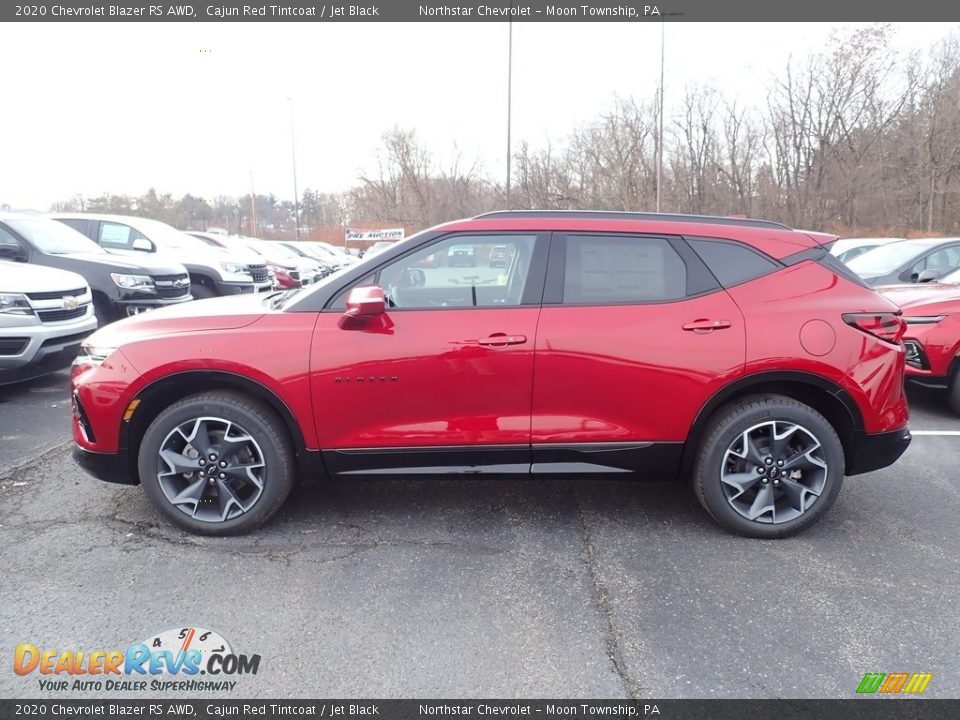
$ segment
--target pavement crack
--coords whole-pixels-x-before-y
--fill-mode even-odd
[[[608,589],[601,575],[597,549],[584,510],[578,503],[577,508],[580,534],[584,545],[583,561],[588,573],[593,590],[594,602],[602,620],[604,648],[613,669],[619,678],[627,695],[633,700],[643,699],[647,694],[641,684],[629,675],[621,649],[622,645],[621,634],[617,626]]]

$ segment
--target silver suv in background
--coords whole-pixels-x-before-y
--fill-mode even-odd
[[[72,272],[14,262],[0,261],[0,385],[28,380],[68,367],[77,355],[82,341],[97,328],[91,290],[82,276]]]
[[[270,291],[272,284],[266,264],[260,256],[234,248],[217,249],[190,235],[161,222],[144,218],[86,213],[82,214],[53,214],[53,218],[81,232],[107,250],[118,254],[133,255],[152,253],[174,259],[185,266],[190,276],[191,292],[194,298],[200,298]]]

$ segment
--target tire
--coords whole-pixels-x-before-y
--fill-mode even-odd
[[[948,385],[947,395],[946,398],[949,409],[956,414],[960,415],[960,364],[954,370]]]
[[[292,489],[295,479],[294,450],[285,424],[270,407],[234,392],[216,391],[195,395],[178,401],[161,412],[150,425],[143,437],[138,454],[138,470],[143,489],[154,507],[177,525],[195,534],[220,536],[245,534],[262,525],[281,507]],[[189,436],[205,451],[206,461],[199,457],[198,449],[188,442]],[[221,454],[225,447],[224,438],[231,440],[230,448]],[[216,477],[208,477],[214,462]],[[180,498],[179,504],[172,501],[176,497]]]
[[[194,299],[203,299],[212,298],[217,296],[216,292],[205,284],[197,283],[191,283],[190,292]]]
[[[97,318],[97,327],[100,328],[104,327],[113,321],[114,315],[108,302],[104,299],[100,297],[94,297],[93,304],[95,317]]]
[[[821,519],[834,503],[842,486],[845,466],[843,447],[833,426],[820,414],[810,407],[791,398],[777,395],[758,395],[743,398],[718,409],[709,422],[697,453],[693,481],[694,489],[699,501],[716,522],[732,533],[753,538],[774,539],[790,536],[808,528]]]

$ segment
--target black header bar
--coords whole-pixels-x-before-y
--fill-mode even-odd
[[[437,2],[429,0],[375,0],[351,3],[319,0],[267,0],[263,2],[238,2],[234,1],[177,3],[163,2],[105,2],[101,0],[39,0],[35,2],[1,3],[0,22],[101,22],[105,21],[148,22],[435,22],[503,22],[508,20],[542,22],[776,21],[796,22],[801,21],[851,22],[864,21],[960,21],[960,6],[941,0],[862,0],[851,2],[832,0],[799,0],[792,2],[773,2],[766,0],[624,0],[615,3],[602,0],[492,0],[488,2]]]

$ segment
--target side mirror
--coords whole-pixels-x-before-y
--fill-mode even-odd
[[[381,315],[385,312],[386,303],[383,289],[377,286],[354,287],[348,295],[346,303],[347,307],[345,315],[352,318],[369,318]]]
[[[154,247],[153,243],[149,240],[145,238],[138,238],[132,241],[132,247],[134,250],[146,252],[154,252]]]
[[[936,270],[928,268],[920,272],[915,282],[922,283],[930,282],[939,279],[942,273]]]

